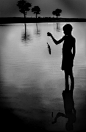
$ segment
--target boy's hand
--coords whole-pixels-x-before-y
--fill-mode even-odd
[[[51,36],[51,33],[49,32],[47,32],[47,36]]]

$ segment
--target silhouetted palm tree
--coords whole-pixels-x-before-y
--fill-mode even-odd
[[[61,9],[57,9],[53,11],[52,14],[58,18],[60,15],[60,13],[63,11]],[[58,24],[57,22],[57,31],[59,29]]]
[[[32,9],[32,11],[35,15],[36,13],[36,20],[37,22],[37,15],[40,14],[41,10],[40,10],[39,6],[34,6]],[[36,22],[37,31],[37,34],[40,34],[40,29],[39,31],[38,26]]]
[[[19,10],[23,15],[24,13],[24,20],[25,20],[27,13],[28,10],[29,12],[31,5],[30,3],[25,1],[26,0],[19,0],[17,4],[18,8],[19,6]],[[24,38],[26,41],[27,36],[26,38],[26,23],[24,23],[25,25],[25,33]]]

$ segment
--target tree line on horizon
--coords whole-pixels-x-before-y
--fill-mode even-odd
[[[24,15],[24,20],[26,18],[27,12],[31,10],[36,15],[36,20],[38,18],[38,14],[40,14],[41,13],[41,10],[39,6],[34,6],[33,8],[31,3],[27,2],[26,0],[20,0],[17,2],[17,6],[18,6],[19,10]],[[56,9],[52,12],[53,16],[55,16],[57,19],[60,15],[61,12],[63,11],[61,9]],[[23,38],[25,40],[28,38],[27,31],[26,31],[26,23],[23,24],[25,25],[25,32]],[[37,32],[35,33],[40,34],[40,31],[39,31],[37,23],[36,22]],[[58,27],[58,23],[57,23],[57,30],[59,27]],[[32,7],[32,8],[31,8]]]

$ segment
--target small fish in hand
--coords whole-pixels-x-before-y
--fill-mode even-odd
[[[49,44],[47,42],[49,54],[51,54],[51,48]]]

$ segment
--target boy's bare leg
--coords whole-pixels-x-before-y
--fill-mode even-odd
[[[74,89],[74,80],[72,68],[70,72],[71,85],[70,90],[73,91]]]
[[[65,90],[69,90],[69,83],[68,79],[69,75],[68,77],[68,73],[69,72],[65,71]]]

